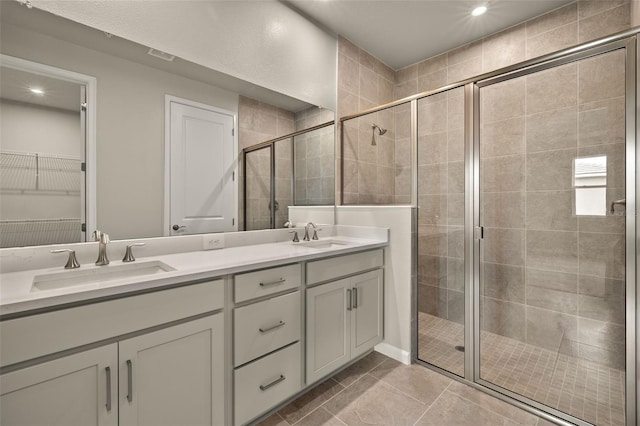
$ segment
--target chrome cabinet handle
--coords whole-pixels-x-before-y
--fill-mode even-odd
[[[106,367],[105,369],[106,375],[106,389],[107,393],[106,398],[106,409],[107,411],[111,411],[112,406],[111,391],[111,371],[110,367]]]
[[[277,384],[285,380],[286,379],[284,375],[280,374],[279,378],[276,379],[270,383],[266,385],[260,385],[259,387],[261,391],[264,391]]]
[[[352,308],[355,309],[358,307],[358,291],[357,287],[354,287],[353,290],[353,303]]]
[[[186,228],[186,225],[180,225],[174,224],[172,227],[172,228],[174,231],[178,231],[178,230]]]
[[[285,325],[286,323],[283,321],[279,321],[279,323],[275,325],[265,329],[261,328],[259,328],[259,330],[261,333],[265,333],[272,330],[276,329]]]
[[[347,306],[347,310],[350,311],[352,310],[352,291],[351,289],[347,289],[347,295],[348,299]]]
[[[281,279],[269,282],[260,282],[259,285],[263,287],[280,284],[284,283],[287,280],[283,278],[279,278]]]
[[[126,361],[127,367],[127,372],[128,384],[127,395],[126,397],[128,402],[132,402],[133,397],[132,393],[133,389],[132,383],[133,379],[132,374],[132,363],[131,359]]]

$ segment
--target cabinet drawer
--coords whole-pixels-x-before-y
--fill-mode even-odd
[[[353,274],[363,271],[383,266],[383,249],[374,250],[327,259],[310,262],[307,263],[307,284],[311,284],[326,281]]]
[[[267,269],[258,271],[235,275],[234,280],[234,299],[236,303],[268,295],[285,290],[295,288],[299,286],[301,282],[301,271],[299,263],[285,266]]]
[[[235,425],[244,424],[298,392],[301,387],[300,343],[297,343],[240,368],[235,371]]]
[[[241,365],[267,353],[271,352],[300,339],[300,324],[302,320],[300,310],[300,291],[277,297],[240,308],[234,309],[234,356],[235,366]]]

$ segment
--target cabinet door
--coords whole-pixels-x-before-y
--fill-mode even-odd
[[[350,285],[352,289],[353,304],[351,324],[351,358],[354,358],[366,352],[382,341],[383,337],[383,277],[381,269],[366,273],[350,278]]]
[[[306,294],[307,306],[307,330],[306,373],[307,385],[314,382],[348,362],[350,358],[349,351],[349,328],[350,306],[347,306],[347,292],[349,288],[350,279],[344,279],[308,289]]]
[[[119,364],[120,382],[119,390],[120,426],[137,425],[159,426],[164,425],[220,425],[225,423],[224,410],[224,331],[222,313],[210,316],[119,342]]]
[[[114,344],[86,351],[8,373],[0,376],[0,424],[5,426],[20,425],[35,426],[39,425],[82,426],[96,425],[105,426],[116,426],[118,422],[117,391],[117,345]]]

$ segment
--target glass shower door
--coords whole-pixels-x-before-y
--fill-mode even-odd
[[[417,149],[418,167],[418,228],[418,358],[457,375],[464,377],[465,325],[464,228],[464,192],[465,188],[464,145],[464,89],[460,87],[418,100],[418,145]]]
[[[480,242],[479,299],[479,380],[499,390],[505,390],[590,423],[601,425],[625,425],[625,387],[625,182],[626,177],[625,96],[625,49],[620,49],[513,78],[479,85],[480,128],[479,147],[480,180],[479,184],[480,222],[484,232]]]

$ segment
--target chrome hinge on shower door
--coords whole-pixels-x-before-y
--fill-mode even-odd
[[[474,230],[474,239],[481,240],[484,238],[484,227],[480,226],[476,226]]]

